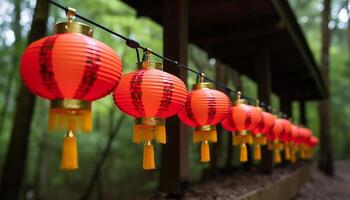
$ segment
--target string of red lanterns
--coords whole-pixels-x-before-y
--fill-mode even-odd
[[[135,118],[133,142],[138,143],[144,142],[143,163],[143,169],[148,170],[156,168],[154,156],[153,139],[162,144],[166,144],[165,119],[177,114],[183,123],[194,128],[193,143],[201,143],[201,162],[210,162],[209,142],[217,142],[216,125],[220,123],[229,132],[235,131],[232,144],[240,146],[241,153],[240,162],[248,161],[247,144],[255,145],[254,156],[255,161],[261,159],[260,145],[268,145],[268,149],[274,152],[274,159],[276,163],[281,162],[281,151],[285,152],[285,159],[296,163],[296,153],[300,153],[300,159],[310,159],[314,148],[319,142],[309,129],[293,125],[289,120],[277,117],[263,110],[257,100],[257,106],[251,106],[242,96],[241,92],[237,92],[237,98],[230,107],[230,98],[224,93],[214,89],[214,85],[204,81],[208,80],[203,73],[197,73],[198,77],[192,91],[188,92],[185,85],[178,77],[162,71],[162,64],[151,61],[150,54],[156,54],[145,47],[143,60],[138,65],[138,70],[122,76],[122,63],[118,55],[108,46],[92,38],[92,29],[87,25],[73,20],[77,13],[74,9],[68,8],[67,13],[68,21],[56,24],[55,28],[56,34],[36,41],[29,45],[23,54],[21,62],[21,74],[23,82],[32,93],[51,101],[51,107],[49,113],[49,130],[63,130],[67,131],[63,141],[61,165],[62,170],[73,170],[78,168],[78,158],[77,143],[75,135],[77,131],[88,132],[92,130],[91,110],[92,102],[114,92],[114,100],[117,107],[123,112]]]

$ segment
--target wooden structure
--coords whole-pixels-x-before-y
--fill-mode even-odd
[[[304,102],[308,100],[322,99],[328,95],[328,90],[291,8],[285,0],[218,0],[214,1],[208,0],[190,0],[173,0],[169,1],[155,0],[122,0],[136,9],[139,16],[145,16],[150,18],[163,26],[164,30],[164,55],[187,64],[187,46],[188,42],[195,44],[207,52],[212,57],[246,75],[257,82],[259,98],[265,102],[270,103],[270,96],[272,91],[281,97],[282,110],[291,114],[291,102],[295,100]],[[169,140],[163,151],[163,158],[161,173],[161,187],[167,193],[175,195],[181,194],[186,185],[188,174],[188,163],[187,158],[188,140],[187,131],[175,117],[167,121]],[[267,172],[272,172],[272,155],[265,149],[263,153],[262,169]],[[169,66],[164,69],[186,80],[186,72],[180,70],[173,66]]]

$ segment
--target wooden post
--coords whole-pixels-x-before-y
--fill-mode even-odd
[[[287,88],[286,90],[285,88],[281,96],[280,97],[280,108],[281,112],[282,112],[287,115],[289,116],[287,117],[292,117],[292,102],[290,98],[289,97]]]
[[[306,103],[305,101],[301,101],[299,102],[300,122],[301,124],[307,126],[307,120],[306,109],[305,105]]]
[[[211,154],[210,169],[209,176],[216,176],[218,172],[218,164],[220,156],[222,145],[222,140],[223,128],[220,123],[216,126],[217,130],[217,139],[218,139],[217,143],[213,143],[212,146]],[[228,73],[226,73],[225,66],[219,61],[217,61],[215,65],[215,80],[225,85],[229,84],[228,83]],[[221,91],[225,93],[226,91],[222,88],[217,87],[216,89]]]
[[[162,160],[161,165],[160,186],[163,191],[167,193],[169,197],[179,198],[188,184],[188,134],[187,127],[180,122],[179,118],[176,116],[168,119],[166,123],[167,139],[167,143],[163,147]],[[180,63],[187,64],[188,29],[188,0],[173,0],[171,1],[163,1],[163,17],[164,39],[164,56],[175,59]],[[169,63],[165,63],[164,70],[181,78],[187,84],[187,71]]]
[[[270,57],[270,53],[268,49],[264,48],[265,49],[261,49],[257,55],[256,60],[256,73],[258,89],[258,96],[260,100],[261,101],[270,104],[271,102],[271,74]],[[262,159],[260,165],[261,170],[265,173],[272,173],[273,167],[273,157],[272,152],[268,150],[267,146],[262,146]]]

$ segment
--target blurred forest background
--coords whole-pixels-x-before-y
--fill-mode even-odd
[[[94,131],[89,134],[78,134],[79,154],[80,169],[73,172],[62,172],[59,168],[61,146],[64,133],[47,133],[47,122],[48,101],[37,98],[30,134],[27,165],[24,184],[21,189],[22,199],[66,199],[81,199],[85,194],[90,195],[92,199],[126,199],[137,196],[151,194],[158,186],[158,172],[145,172],[141,170],[142,145],[133,144],[131,140],[133,119],[121,113],[115,106],[110,96],[95,102],[93,108]],[[0,0],[0,168],[3,164],[6,156],[16,105],[16,99],[21,83],[19,72],[19,63],[21,55],[26,46],[36,0]],[[350,124],[348,120],[350,116],[350,62],[350,27],[348,26],[350,5],[348,0],[333,0],[329,26],[331,30],[330,67],[331,81],[331,114],[334,155],[336,159],[344,159],[350,152]],[[79,13],[114,30],[139,41],[146,46],[158,52],[162,53],[162,28],[147,18],[137,18],[135,10],[118,1],[92,0],[77,1],[61,0],[60,3],[76,8]],[[291,5],[303,29],[316,60],[320,63],[321,31],[321,12],[323,8],[322,0],[289,0]],[[207,54],[191,44],[189,50],[189,66],[200,67],[208,76],[213,78],[220,73],[228,79],[227,84],[233,88],[241,88],[246,95],[256,97],[256,84],[244,76],[238,74],[212,58],[208,58]],[[112,47],[122,57],[124,73],[135,69],[135,53],[120,40],[98,29],[94,28],[94,37]],[[200,181],[208,166],[199,164],[198,145],[192,145],[189,140],[190,150],[190,168],[191,182]],[[307,102],[307,113],[310,128],[318,135],[318,112],[316,102]],[[48,23],[48,34],[52,34],[54,24],[65,19],[64,13],[51,5]],[[227,151],[222,151],[219,160],[219,165],[238,165],[238,156],[233,156],[234,160],[227,160]],[[99,177],[93,177],[93,172],[100,160],[105,155],[107,155]],[[293,119],[298,122],[298,104],[296,101],[293,105]],[[279,110],[278,96],[273,96],[273,105],[275,112]],[[188,87],[194,83],[194,77],[189,75]],[[103,153],[109,142],[111,148],[108,154]],[[156,145],[158,165],[160,154],[160,147]],[[229,148],[228,143],[220,144],[220,148]],[[88,187],[90,181],[94,181],[94,187]],[[227,138],[229,134],[223,133],[223,139]]]

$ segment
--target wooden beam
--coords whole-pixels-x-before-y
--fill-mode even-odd
[[[265,48],[262,48],[257,55],[256,60],[256,78],[258,89],[258,96],[260,100],[266,103],[270,104],[271,102],[271,67],[270,65],[271,61],[269,49]],[[265,173],[272,173],[273,167],[273,157],[272,152],[268,150],[266,145],[262,147],[262,159],[260,165],[261,170]]]
[[[167,193],[169,197],[179,197],[187,187],[188,183],[188,135],[187,126],[181,123],[178,117],[177,116],[167,119],[166,129],[168,138],[167,143],[163,146],[162,161],[162,165],[160,178],[161,178],[160,186],[163,191]],[[164,53],[165,56],[175,59],[180,63],[187,64],[188,28],[188,1],[186,0],[163,1]],[[164,66],[164,70],[181,78],[187,84],[187,71],[172,64],[166,63]]]

